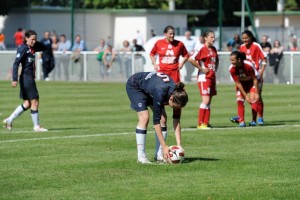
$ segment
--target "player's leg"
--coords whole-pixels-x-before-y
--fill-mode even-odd
[[[210,117],[211,109],[210,107],[212,99],[212,97],[216,95],[217,94],[216,87],[216,83],[217,82],[213,81],[208,80],[209,84],[209,88],[207,89],[209,97],[208,95],[207,97],[209,98],[206,98],[204,104],[206,104],[206,109],[204,119],[204,124],[209,128],[211,128],[210,123],[209,125]]]
[[[28,101],[26,99],[23,104],[19,105],[11,114],[9,117],[3,120],[4,128],[9,129],[7,130],[11,130],[12,128],[12,124],[14,120],[18,117],[25,111],[30,107],[28,106],[30,106]]]
[[[257,109],[258,117],[258,121],[257,121],[259,125],[263,125],[264,123],[263,117],[264,109],[264,105],[262,97],[263,84],[263,80],[259,80],[258,84],[260,99],[257,103]]]
[[[146,155],[145,146],[146,148],[146,142],[147,128],[149,121],[149,112],[147,106],[147,96],[138,88],[137,88],[132,80],[128,79],[126,86],[126,88],[127,94],[131,103],[131,108],[137,112],[138,119],[138,123],[136,129],[136,136],[137,152],[138,162],[145,164],[150,163]]]
[[[39,118],[38,105],[39,107],[39,99],[34,99],[30,100],[31,105],[30,109],[31,107],[31,115],[34,126],[33,130],[37,132],[43,132],[48,131],[48,130],[44,128],[40,125]]]
[[[241,93],[238,89],[236,89],[236,93],[237,109],[237,115],[236,117],[232,117],[231,120],[232,122],[240,124],[239,125],[239,127],[243,127],[247,126],[245,124],[244,114],[245,116],[245,111],[244,104],[245,100]]]
[[[137,112],[139,122],[138,120],[138,123],[136,129],[136,138],[138,162],[145,164],[150,163],[146,155],[145,146],[146,148],[146,140],[147,128],[149,121],[149,112],[148,110],[144,110],[144,111]]]
[[[198,86],[202,100],[202,102],[200,104],[198,112],[198,122],[197,129],[206,129],[209,127],[205,123],[206,112],[207,112],[210,100],[209,88],[209,84],[208,86],[207,82],[198,82]]]
[[[255,99],[256,89],[252,87],[250,90],[250,101],[252,102],[251,106],[252,116],[252,120],[249,124],[249,126],[256,126],[257,112],[258,108],[257,101]]]

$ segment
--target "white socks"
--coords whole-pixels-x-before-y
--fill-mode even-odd
[[[136,138],[137,148],[138,154],[138,158],[144,155],[145,155],[146,138],[147,130],[137,127],[136,130]]]
[[[19,116],[25,111],[26,111],[26,110],[23,105],[21,105],[17,107],[14,111],[7,119],[8,122],[11,123]]]

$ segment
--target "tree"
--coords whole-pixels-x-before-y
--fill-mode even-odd
[[[0,9],[0,15],[6,15],[14,8],[24,8],[28,7],[29,3],[29,1],[24,0],[24,1],[8,0],[1,0]]]

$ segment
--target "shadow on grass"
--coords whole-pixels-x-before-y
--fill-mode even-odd
[[[183,162],[184,163],[190,163],[196,161],[218,161],[221,159],[211,158],[205,158],[191,157],[186,157]]]

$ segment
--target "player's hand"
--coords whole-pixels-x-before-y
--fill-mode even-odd
[[[18,82],[16,81],[12,81],[11,83],[12,87],[16,87]]]
[[[178,147],[183,151],[185,151],[181,145],[177,145],[177,147]]]
[[[248,95],[247,97],[246,95],[245,100],[250,104],[254,103],[253,102]]]
[[[167,146],[163,146],[162,149],[164,159],[168,161],[169,160],[169,156],[170,148]]]
[[[160,69],[159,65],[155,64],[157,65],[154,65],[154,70],[156,71],[160,70]]]
[[[208,70],[210,69],[204,68],[203,67],[201,71],[206,74],[210,71]]]

